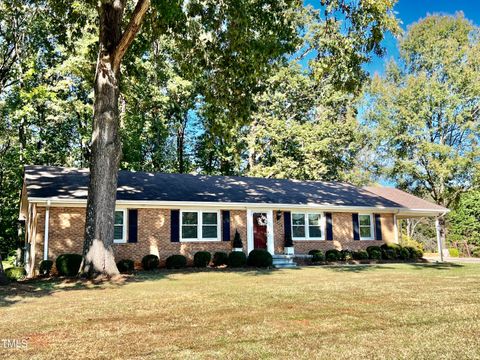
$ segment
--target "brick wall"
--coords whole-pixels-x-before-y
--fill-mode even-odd
[[[128,258],[138,262],[147,254],[154,254],[158,256],[163,264],[167,257],[173,254],[183,254],[191,260],[195,252],[202,250],[213,252],[218,251],[231,252],[231,241],[203,242],[181,242],[171,243],[170,238],[170,210],[164,209],[138,209],[138,243],[114,244],[114,248],[116,259]],[[81,253],[83,248],[83,242],[85,215],[85,208],[53,207],[50,210],[49,235],[49,258],[54,260],[58,255],[65,253]],[[330,248],[345,249],[363,249],[371,245],[381,245],[383,241],[353,241],[352,213],[332,213],[334,241],[294,241],[295,253],[301,254],[313,249],[321,249],[325,250]],[[230,210],[230,231],[232,240],[236,230],[239,231],[243,244],[243,250],[247,251],[247,222],[245,210]],[[36,242],[36,269],[43,258],[43,244],[45,217],[45,208],[38,207],[38,222]],[[284,219],[283,212],[277,220],[277,211],[273,211],[274,233],[274,245],[275,253],[283,253],[284,241]],[[384,241],[393,242],[393,214],[382,214],[381,218],[382,228],[382,233]]]

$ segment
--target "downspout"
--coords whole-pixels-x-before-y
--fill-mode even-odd
[[[48,260],[48,255],[49,235],[49,214],[51,201],[49,200],[48,199],[47,204],[45,216],[45,225],[44,244],[44,253],[43,260]]]

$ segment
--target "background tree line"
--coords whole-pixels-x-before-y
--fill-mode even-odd
[[[393,12],[394,0],[380,0],[367,2],[324,0],[315,8],[303,5],[302,1],[157,1],[149,13],[141,31],[123,61],[120,103],[122,150],[121,168],[134,170],[348,181],[359,185],[386,179],[409,191],[457,210],[451,228],[452,240],[470,238],[479,245],[478,232],[470,234],[470,227],[461,225],[466,216],[459,215],[478,184],[479,96],[479,47],[478,28],[461,16],[429,16],[402,34]],[[16,247],[18,206],[23,164],[37,164],[88,167],[92,123],[94,74],[98,47],[98,23],[95,7],[88,1],[74,1],[66,5],[53,1],[16,0],[0,4],[0,251],[5,252]],[[381,42],[387,30],[399,36],[401,58],[389,63],[383,74],[372,77],[364,69],[373,57],[385,55]],[[133,10],[127,1],[127,12]]]

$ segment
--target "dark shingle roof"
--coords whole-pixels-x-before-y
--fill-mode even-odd
[[[284,180],[247,177],[219,176],[211,176],[120,171],[119,175],[117,195],[117,200],[149,201],[221,202],[236,203],[293,204],[297,205],[308,204],[369,207],[402,207],[402,205],[347,183],[332,182]],[[86,199],[87,194],[89,173],[86,169],[38,166],[25,166],[25,175],[28,197],[33,198],[68,199]]]
[[[365,187],[365,190],[389,200],[393,201],[401,205],[402,207],[412,209],[423,209],[444,211],[448,210],[446,208],[418,197],[403,191],[399,189],[388,187],[374,186]]]

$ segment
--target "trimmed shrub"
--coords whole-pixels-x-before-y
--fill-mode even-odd
[[[42,260],[39,265],[39,271],[40,275],[48,276],[50,273],[53,266],[53,261],[51,260]]]
[[[405,246],[404,249],[406,249],[409,253],[409,259],[417,259],[417,249],[415,247],[411,246]]]
[[[233,243],[233,248],[242,248],[243,246],[241,238],[239,233],[237,229],[235,232]]]
[[[15,280],[13,281],[19,280],[25,277],[26,273],[25,269],[22,267],[13,267],[6,269],[5,272],[6,277],[10,280]]]
[[[352,254],[352,256],[354,260],[365,260],[369,259],[369,254],[364,250],[360,250],[358,251],[354,251]]]
[[[185,256],[181,255],[170,255],[166,260],[166,265],[167,269],[181,269],[186,267],[187,265],[187,260]]]
[[[320,250],[312,250],[307,254],[312,255],[312,259],[311,260],[313,263],[325,261],[325,257],[324,253]]]
[[[353,259],[352,253],[353,252],[347,249],[344,249],[340,251],[340,260],[343,261],[349,261]]]
[[[220,266],[227,265],[228,263],[228,254],[224,252],[215,252],[213,258],[213,265],[217,267]]]
[[[158,268],[159,266],[159,260],[158,256],[151,254],[147,255],[142,258],[142,266],[144,270],[153,270]]]
[[[58,274],[61,276],[75,276],[78,274],[82,260],[82,255],[76,254],[63,254],[58,256],[55,262]]]
[[[450,248],[448,249],[449,253],[449,256],[452,257],[459,257],[459,250],[456,248]]]
[[[208,266],[211,260],[211,255],[209,252],[205,251],[199,251],[195,253],[194,258],[194,266],[200,268],[204,268]]]
[[[244,267],[247,261],[247,258],[245,253],[243,252],[235,251],[228,254],[228,265],[229,267],[234,268]]]
[[[134,261],[130,259],[122,259],[117,262],[117,266],[118,270],[122,273],[128,273],[133,271],[134,269]]]
[[[255,267],[263,267],[261,268],[271,267],[273,262],[273,259],[271,255],[268,251],[261,249],[255,249],[250,252],[248,256],[247,264],[250,266]]]
[[[375,260],[381,260],[382,256],[382,252],[380,247],[378,246],[368,246],[366,250],[370,259]]]
[[[399,258],[400,254],[400,249],[401,249],[400,245],[392,243],[386,243],[381,245],[382,257],[383,259],[388,260],[395,260]]]
[[[338,250],[334,249],[330,249],[326,251],[325,255],[326,261],[332,262],[339,261],[341,257],[341,252]]]
[[[407,260],[411,258],[409,250],[403,247],[401,247],[399,251],[399,258],[402,260]]]

